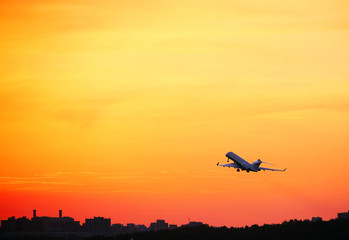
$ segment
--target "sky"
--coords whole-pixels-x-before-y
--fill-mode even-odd
[[[64,216],[71,216],[83,223],[85,218],[100,216],[111,218],[112,223],[132,223],[148,225],[157,219],[163,219],[172,224],[184,224],[190,221],[200,221],[215,226],[242,226],[255,224],[276,223],[291,219],[307,219],[318,216],[328,219],[335,218],[337,213],[349,210],[349,184],[347,172],[349,165],[349,67],[349,2],[345,0],[288,1],[268,0],[243,1],[239,0],[162,1],[158,0],[129,1],[53,0],[2,0],[0,6],[0,218],[32,216],[32,210],[37,209],[37,216],[58,216],[58,210],[62,208]],[[231,151],[251,162],[259,159],[276,164],[276,168],[287,168],[287,172],[268,172],[248,173],[215,166],[217,162],[226,163],[225,154]]]

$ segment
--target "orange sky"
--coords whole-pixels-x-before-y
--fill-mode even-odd
[[[276,223],[295,218],[302,219],[320,215],[325,219],[336,217],[336,213],[349,210],[349,184],[347,173],[349,166],[348,144],[349,140],[349,16],[349,3],[345,0],[280,1],[276,0],[240,1],[236,0],[164,1],[157,0],[141,1],[90,1],[82,0],[24,1],[0,1],[0,147],[0,220],[13,215],[31,217],[34,207],[40,215],[57,216],[60,208],[65,215],[83,221],[86,217],[103,216],[112,218],[112,222],[147,224],[161,218],[175,224],[184,224],[189,219],[215,225],[240,226],[255,224]],[[233,170],[214,166],[219,161],[224,162],[227,151],[232,151],[249,161],[261,159],[289,169],[285,172],[238,173]]]

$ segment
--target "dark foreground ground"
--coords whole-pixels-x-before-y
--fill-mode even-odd
[[[97,240],[101,239],[106,240],[110,239],[117,240],[173,240],[224,240],[228,239],[241,240],[250,240],[255,239],[262,240],[283,239],[287,240],[310,239],[344,239],[349,240],[349,220],[337,220],[311,222],[309,221],[301,221],[293,220],[280,224],[266,225],[260,226],[254,225],[250,227],[241,228],[213,227],[206,225],[200,227],[186,228],[180,228],[173,230],[169,230],[153,232],[143,232],[114,236],[105,236],[101,235],[89,236],[70,235],[62,236],[26,236],[14,237],[0,232],[0,239],[4,239],[49,240],[57,240],[61,239],[70,240]]]

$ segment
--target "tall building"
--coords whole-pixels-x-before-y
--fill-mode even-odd
[[[151,223],[149,229],[155,231],[164,230],[168,229],[168,223],[165,222],[165,220],[158,220],[155,222]]]
[[[82,227],[83,227],[83,230],[87,232],[107,232],[111,231],[111,218],[107,219],[103,217],[95,217],[92,219],[85,219],[85,222]]]

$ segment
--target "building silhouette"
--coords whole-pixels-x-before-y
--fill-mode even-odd
[[[167,230],[172,230],[179,227],[175,224],[170,225],[163,220],[156,220],[156,222],[152,222],[149,227],[142,224],[127,223],[126,225],[119,223],[111,225],[111,218],[97,217],[85,219],[85,223],[81,225],[79,221],[75,221],[74,218],[63,216],[63,211],[59,209],[58,217],[42,216],[37,216],[37,210],[34,208],[32,218],[22,217],[16,219],[14,216],[10,217],[6,220],[1,220],[0,231],[1,232],[12,234],[20,233],[27,234],[22,236],[42,236],[39,234],[49,234],[45,236],[58,236],[57,234],[63,233],[67,234],[72,233],[86,235],[95,234],[106,234],[110,235],[127,234],[139,232]],[[196,222],[191,222],[188,224],[182,226],[197,226],[202,225],[202,223]]]
[[[314,222],[318,221],[322,221],[322,218],[320,217],[312,217],[312,220],[310,221]]]
[[[177,228],[179,227],[175,224],[170,224],[169,226],[169,230],[172,230]]]
[[[28,218],[24,217],[16,219],[13,215],[12,217],[9,217],[8,220],[2,220],[1,223],[1,230],[7,232],[27,232],[32,230],[32,226],[31,222]]]
[[[1,220],[1,230],[7,232],[75,232],[80,231],[80,222],[75,220],[70,217],[63,217],[61,209],[59,212],[59,217],[49,217],[45,216],[41,217],[37,217],[36,210],[33,210],[33,216],[31,220],[25,217],[20,218],[16,219],[15,217],[11,217],[6,220]]]
[[[123,231],[124,225],[120,223],[115,223],[117,224],[112,224],[111,229],[112,232],[119,233],[123,233]]]
[[[349,219],[349,210],[348,212],[338,213],[338,219]]]
[[[165,220],[158,220],[155,222],[151,223],[149,229],[155,231],[164,230],[168,229],[168,223],[165,222]]]
[[[123,224],[118,223],[116,224],[112,224],[111,229],[112,232],[118,234],[123,234],[139,232],[144,232],[149,230],[149,228],[142,224],[143,225],[137,225],[133,223],[127,223],[125,227]]]
[[[183,227],[196,227],[205,225],[201,222],[197,222],[194,221],[190,222],[187,224],[181,226]]]
[[[85,219],[85,223],[82,226],[83,231],[90,232],[110,232],[111,230],[111,220],[109,217],[108,219],[103,217],[96,217],[89,219]]]

